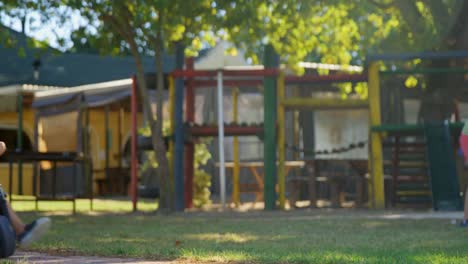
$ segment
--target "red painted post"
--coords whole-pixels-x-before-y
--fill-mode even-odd
[[[137,209],[137,168],[138,164],[137,157],[137,83],[136,78],[134,75],[132,78],[131,107],[131,193],[134,213]]]
[[[184,192],[185,204],[186,208],[192,208],[193,204],[193,189],[194,167],[194,149],[195,147],[193,142],[185,143],[185,153],[184,151],[185,159],[185,167],[184,165],[185,173],[185,188]],[[193,78],[189,78],[186,85],[186,114],[186,118],[187,122],[191,123],[195,123],[195,94]],[[194,62],[193,58],[188,58],[186,61],[186,68],[189,72],[194,70]]]

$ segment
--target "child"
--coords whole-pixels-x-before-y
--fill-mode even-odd
[[[46,217],[39,218],[32,222],[28,224],[24,224],[18,216],[13,210],[9,204],[7,204],[8,209],[11,222],[12,226],[16,233],[18,242],[21,247],[26,247],[40,238],[45,234],[50,227],[51,223],[50,218]],[[6,146],[4,142],[0,141],[0,156],[4,154],[6,150]]]

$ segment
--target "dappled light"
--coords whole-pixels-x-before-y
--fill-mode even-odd
[[[284,214],[275,213],[263,216],[261,221],[255,214],[239,216],[246,221],[239,221],[235,217],[187,216],[183,218],[176,216],[133,215],[73,216],[57,216],[53,217],[54,227],[43,243],[34,244],[34,249],[41,250],[52,248],[58,251],[89,254],[136,257],[142,257],[150,259],[172,259],[215,262],[316,263],[398,263],[419,262],[417,263],[460,262],[465,256],[466,235],[456,227],[441,219],[424,219],[412,220],[408,219],[390,220],[381,219],[379,214],[367,214],[363,213],[350,217],[351,212],[339,211],[316,219],[313,213],[301,213],[302,218],[294,217],[294,213]],[[33,215],[25,215],[28,219]],[[68,228],[73,224],[73,229]]]
[[[192,240],[209,241],[213,241],[217,243],[224,242],[241,243],[250,242],[254,242],[259,239],[259,237],[248,234],[223,233],[209,233],[207,234],[198,234],[186,235],[185,238],[188,239]]]

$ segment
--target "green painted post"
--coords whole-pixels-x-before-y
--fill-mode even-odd
[[[277,108],[277,97],[276,76],[264,77],[264,173],[264,190],[265,210],[274,210],[276,206],[276,198],[275,187],[277,175],[276,162],[276,130]],[[279,63],[278,57],[275,52],[273,46],[269,45],[265,47],[265,54],[264,63],[265,69],[272,68],[277,68]]]
[[[21,152],[23,151],[23,95],[21,89],[17,94],[17,102],[18,116],[17,143],[17,150]],[[22,160],[18,161],[18,194],[21,195],[23,194],[23,179]]]

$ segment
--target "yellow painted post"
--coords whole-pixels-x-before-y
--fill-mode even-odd
[[[370,177],[372,186],[371,193],[372,200],[371,204],[374,209],[383,209],[385,206],[384,181],[383,166],[382,141],[381,134],[369,130],[371,140],[370,144],[371,152],[370,160],[371,166],[370,165],[371,173]],[[368,85],[370,122],[371,127],[381,125],[380,89],[379,72],[379,65],[376,61],[370,64]]]
[[[285,82],[284,73],[285,72],[281,71],[278,77],[278,84],[277,97],[279,102],[278,109],[277,117],[278,127],[278,180],[279,194],[279,198],[280,208],[283,209],[285,208],[285,184],[286,180],[285,157],[285,130],[284,132],[285,124],[285,109],[283,104],[281,103],[285,97]]]
[[[299,111],[295,110],[293,112],[293,138],[294,146],[296,146],[298,147],[300,143],[299,130],[300,132],[300,124],[299,119],[300,115]],[[299,91],[296,86],[296,88],[293,90],[294,96],[294,97],[298,97],[300,96]],[[295,151],[293,154],[294,160],[298,160],[299,158],[299,152]]]
[[[236,208],[240,205],[240,188],[239,186],[240,182],[239,149],[239,145],[238,138],[236,135],[233,140],[233,159],[234,163],[233,172],[233,188],[232,199]],[[236,88],[232,90],[233,104],[233,119],[234,123],[238,124],[238,96],[239,92],[237,88]]]
[[[175,98],[175,90],[174,79],[171,75],[169,78],[169,120],[170,124],[169,129],[169,135],[172,137],[174,133],[175,124],[174,120]],[[171,190],[173,188],[173,184],[174,176],[173,172],[174,158],[174,142],[173,140],[169,140],[169,170],[171,186]]]

